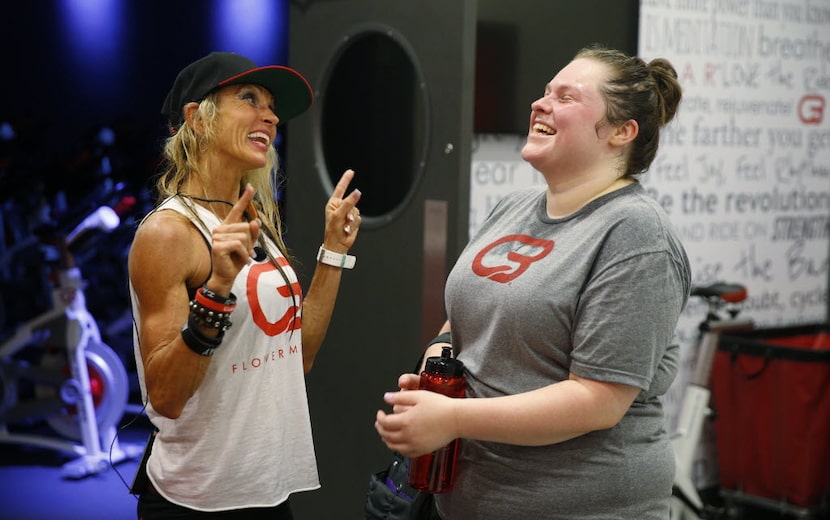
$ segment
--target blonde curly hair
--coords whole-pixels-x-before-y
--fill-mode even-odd
[[[164,163],[162,172],[156,183],[157,195],[160,201],[172,196],[181,195],[181,187],[192,177],[202,177],[205,173],[200,171],[198,165],[200,155],[215,139],[220,113],[218,105],[218,91],[214,91],[201,101],[193,117],[203,124],[204,132],[197,132],[185,121],[165,142],[163,148]],[[267,162],[264,167],[245,172],[241,179],[239,188],[240,194],[248,183],[255,188],[256,194],[254,200],[262,225],[263,232],[275,243],[282,254],[290,260],[288,250],[282,238],[283,228],[278,206],[275,200],[275,194],[278,188],[277,174],[279,165],[276,150],[270,146],[267,155]],[[202,186],[206,179],[202,178]]]

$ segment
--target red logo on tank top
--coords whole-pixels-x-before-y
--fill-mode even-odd
[[[269,262],[252,265],[248,274],[246,290],[254,323],[269,336],[275,336],[284,332],[300,329],[301,325],[300,309],[302,296],[299,282],[293,282],[290,287],[286,285],[279,285],[276,289],[280,296],[291,300],[293,291],[295,305],[290,306],[283,316],[274,322],[269,321],[262,308],[258,295],[257,284],[259,277],[264,273],[271,271],[276,271],[276,267]],[[281,257],[276,259],[282,267],[288,266],[288,261]]]
[[[475,274],[499,283],[507,283],[517,278],[527,270],[531,264],[544,258],[553,250],[554,241],[536,238],[526,235],[516,234],[503,237],[483,248],[475,257],[471,268]],[[508,244],[506,258],[509,262],[498,265],[485,265],[484,261],[486,257],[489,262],[498,261],[504,247],[498,251],[494,251],[497,247]],[[515,252],[519,248],[529,249],[530,254]]]

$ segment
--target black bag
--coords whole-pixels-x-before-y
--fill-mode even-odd
[[[393,452],[393,459],[388,468],[383,471],[370,475],[365,512],[365,520],[441,520],[436,511],[433,494],[417,491],[408,484],[408,476],[410,459],[397,452]],[[423,358],[423,353],[414,367],[413,373],[418,374]]]
[[[411,507],[418,494],[417,490],[408,485],[408,473],[409,459],[398,452],[393,452],[393,459],[388,468],[383,471],[371,475],[367,494],[366,511],[366,520],[408,520]]]
[[[408,485],[408,471],[410,459],[397,452],[393,452],[393,460],[387,469],[370,475],[365,512],[365,520],[440,520],[434,510],[433,494],[419,492]]]

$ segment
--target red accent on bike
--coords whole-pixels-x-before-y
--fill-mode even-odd
[[[93,406],[97,409],[103,400],[106,390],[106,385],[104,379],[94,365],[88,363],[87,366],[91,394],[93,399]],[[77,415],[77,407],[74,405],[67,405],[65,408],[68,414],[73,415]],[[71,377],[71,372],[69,364],[63,367],[62,371],[67,378]]]
[[[730,303],[738,303],[743,301],[747,298],[748,294],[747,290],[744,287],[743,289],[728,293],[723,294],[720,299]]]

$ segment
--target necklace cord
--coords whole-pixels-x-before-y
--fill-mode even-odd
[[[258,258],[255,260],[259,261],[268,260],[276,266],[282,277],[288,286],[291,294],[292,300],[294,300],[296,306],[296,296],[294,293],[294,289],[287,275],[284,271],[282,266],[274,259],[269,251],[265,248],[258,246],[263,251],[265,258],[261,258],[259,251],[256,251]],[[229,201],[222,199],[214,199],[198,197],[178,192],[176,195],[180,197],[207,203],[223,203],[232,207],[235,205]],[[262,237],[260,236],[257,241],[257,244],[261,244]],[[246,210],[245,214],[250,220],[250,216]],[[255,212],[255,208],[252,206],[251,210]],[[254,212],[254,218],[258,217]]]
[[[215,199],[203,198],[185,194],[179,193],[178,195],[194,200],[207,203],[223,203],[232,207],[235,205],[231,202],[223,199]]]

